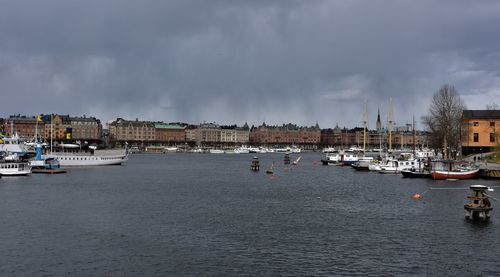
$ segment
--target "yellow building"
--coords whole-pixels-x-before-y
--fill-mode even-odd
[[[500,137],[500,110],[463,110],[462,137],[461,139],[462,143],[462,153],[465,155],[476,153],[484,153],[492,151],[494,147],[498,144],[498,140]]]

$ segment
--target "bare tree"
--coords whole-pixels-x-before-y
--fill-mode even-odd
[[[427,115],[422,118],[423,123],[431,133],[430,142],[436,149],[443,149],[443,154],[445,159],[451,156],[455,157],[459,152],[461,140],[461,123],[463,111],[465,109],[465,105],[454,87],[445,83],[434,95]]]
[[[488,104],[486,107],[487,110],[498,110],[498,105],[495,103],[491,103],[493,104]]]

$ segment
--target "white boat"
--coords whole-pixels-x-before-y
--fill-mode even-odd
[[[332,147],[329,147],[325,148],[321,151],[326,154],[327,153],[332,153],[336,151],[336,149]]]
[[[210,148],[209,153],[214,154],[223,154],[225,153],[224,150],[218,149],[211,149]]]
[[[369,170],[369,166],[374,162],[374,158],[365,156],[366,157],[360,157],[358,161],[350,165],[357,170],[363,171],[367,171]]]
[[[28,152],[29,152],[25,144],[21,142],[18,135],[16,134],[9,138],[3,138],[3,142],[0,146],[0,152],[5,152],[8,154],[24,154]]]
[[[31,174],[31,167],[29,163],[27,162],[0,162],[0,175],[3,176],[22,176],[26,175]]]
[[[323,158],[321,161],[322,161],[323,165],[331,165],[338,164],[340,161],[340,155],[339,151],[332,151],[334,152],[327,153],[324,160]]]
[[[276,148],[274,152],[279,153],[290,153],[290,148]]]
[[[164,151],[165,150],[167,152],[177,152],[179,148],[177,147],[165,147]]]
[[[352,151],[348,150],[350,151],[345,151],[339,155],[340,160],[338,161],[344,165],[350,165],[358,161],[359,159],[359,158],[356,152]]]
[[[410,170],[418,165],[418,161],[417,159],[407,160],[402,160],[390,159],[386,164],[381,166],[381,171],[380,169],[379,173],[383,173],[400,174],[402,170]]]
[[[293,163],[293,165],[298,165],[299,161],[300,163],[301,157],[302,156],[299,156]]]
[[[250,151],[248,147],[243,146],[235,149],[234,148],[234,153],[239,154],[246,154],[250,153]]]
[[[42,156],[42,159],[46,159],[53,158],[58,160],[61,167],[68,166],[89,166],[112,165],[120,165],[128,160],[128,153],[126,149],[106,150],[88,150],[81,150],[63,151],[55,152]]]

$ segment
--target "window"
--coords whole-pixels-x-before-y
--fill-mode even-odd
[[[479,122],[473,122],[473,126],[479,126]]]
[[[479,134],[478,133],[474,133],[473,136],[473,141],[475,142],[479,142]]]
[[[495,127],[495,122],[493,121],[491,122],[490,123],[490,127]]]
[[[490,133],[490,142],[495,142],[495,133]]]

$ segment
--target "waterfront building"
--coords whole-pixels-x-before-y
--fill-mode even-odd
[[[12,136],[13,134],[17,134],[21,138],[28,139],[30,140],[35,138],[35,133],[39,133],[38,134],[39,139],[44,137],[44,121],[39,121],[37,125],[38,117],[32,116],[16,115],[12,115],[2,121],[2,128],[4,131],[4,135],[8,137]]]
[[[216,146],[220,144],[221,140],[221,129],[220,125],[213,123],[201,123],[196,130],[196,141],[197,145]]]
[[[102,140],[102,125],[100,120],[94,117],[88,117],[84,115],[83,117],[69,117],[69,121],[70,121],[67,132],[66,140],[74,141],[78,141],[92,143],[100,143]]]
[[[147,121],[139,121],[137,118],[135,121],[127,120],[121,118],[117,118],[116,120],[108,124],[110,144],[115,145],[123,145],[127,143],[132,146],[137,146],[144,147],[150,144],[155,141],[155,127],[154,123]]]
[[[228,145],[236,145],[247,144],[249,141],[249,128],[247,124],[245,122],[245,126],[241,127],[237,127],[237,125],[221,126],[221,131],[220,129],[221,134],[220,136],[221,140],[221,144]]]
[[[253,127],[250,131],[249,140],[250,144],[255,145],[273,146],[280,147],[295,145],[310,149],[316,149],[321,139],[321,131],[318,124],[312,127],[301,127],[291,123],[280,126],[268,126],[264,123],[257,127]]]
[[[178,124],[170,124],[159,122],[154,123],[155,133],[155,142],[161,145],[176,145],[180,143],[184,143],[186,140],[185,132],[186,126]]]
[[[192,146],[196,144],[197,140],[197,130],[198,126],[196,125],[187,125],[185,131],[185,142]]]
[[[46,141],[51,141],[51,131],[52,133],[52,141],[61,141],[66,140],[68,133],[71,133],[71,123],[69,115],[60,115],[57,114],[53,115],[43,115],[42,119],[44,123],[45,130],[44,137]]]
[[[462,154],[467,155],[477,153],[483,153],[492,151],[495,146],[499,145],[500,131],[500,110],[464,110],[462,120],[461,144],[462,148]]]

